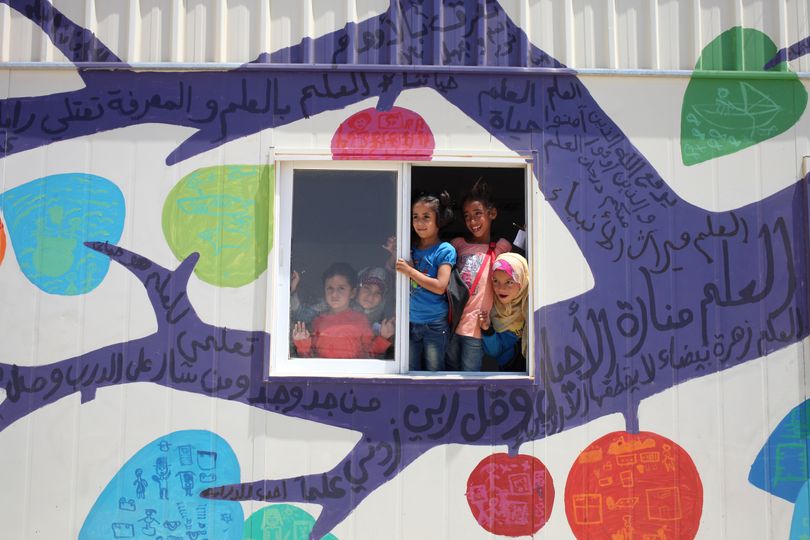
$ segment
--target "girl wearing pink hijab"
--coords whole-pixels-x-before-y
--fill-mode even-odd
[[[485,354],[497,360],[500,371],[517,372],[526,372],[527,333],[525,326],[528,313],[528,294],[529,274],[527,260],[519,254],[508,252],[498,256],[492,268],[492,282],[494,294],[493,309],[488,313],[481,311],[478,315],[479,325],[482,330],[483,347]]]

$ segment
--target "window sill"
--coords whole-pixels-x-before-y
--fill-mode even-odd
[[[498,372],[461,373],[457,372],[418,372],[414,374],[396,374],[384,375],[374,374],[364,375],[358,374],[322,375],[314,376],[310,374],[272,374],[264,379],[265,384],[296,384],[343,383],[397,385],[402,384],[422,386],[449,385],[460,387],[475,387],[483,385],[518,386],[535,386],[537,382],[535,378],[527,374],[505,374]]]

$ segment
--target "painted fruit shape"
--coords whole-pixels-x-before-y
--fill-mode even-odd
[[[625,540],[635,538],[688,540],[694,538],[697,532],[702,511],[703,491],[699,474],[691,458],[685,450],[669,439],[651,432],[612,432],[596,440],[580,453],[569,472],[565,490],[565,505],[568,521],[577,539],[605,538]]]

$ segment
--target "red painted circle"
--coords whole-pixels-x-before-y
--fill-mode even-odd
[[[435,146],[435,140],[429,127],[422,117],[414,111],[399,107],[393,107],[388,111],[380,112],[373,108],[363,110],[351,116],[339,125],[331,141],[331,148],[334,159],[416,160],[430,160]]]
[[[495,534],[514,537],[532,535],[545,525],[551,513],[554,499],[554,490],[552,478],[543,463],[533,456],[523,455],[511,457],[503,452],[489,456],[480,462],[472,472],[468,479],[466,497],[471,510],[478,523],[486,530]]]
[[[660,540],[671,539],[686,540],[694,538],[697,532],[702,511],[703,494],[701,481],[695,465],[686,451],[669,439],[651,432],[632,434],[625,432],[614,432],[598,439],[581,452],[570,471],[565,488],[565,504],[567,519],[577,539],[641,539]]]
[[[0,263],[1,265],[4,258],[6,246],[6,237],[4,229],[4,224],[0,218]]]

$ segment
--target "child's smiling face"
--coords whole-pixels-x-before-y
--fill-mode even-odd
[[[438,236],[439,230],[436,212],[432,205],[420,202],[413,205],[412,210],[412,226],[417,235],[422,239],[430,239]]]
[[[375,309],[381,304],[383,297],[380,286],[374,283],[365,283],[359,287],[358,296],[358,304],[365,310],[369,311]]]
[[[517,297],[520,292],[520,284],[513,280],[508,273],[502,270],[495,270],[492,277],[494,293],[498,301],[503,304],[509,304]]]
[[[491,224],[497,214],[496,208],[487,208],[481,201],[471,200],[463,204],[463,215],[465,224],[475,241],[482,242],[488,242],[490,238]]]
[[[350,303],[356,294],[356,289],[352,287],[346,277],[341,275],[335,275],[326,279],[324,283],[324,294],[325,300],[332,313],[336,313],[344,311],[349,308]]]

